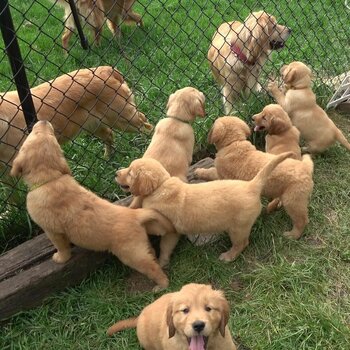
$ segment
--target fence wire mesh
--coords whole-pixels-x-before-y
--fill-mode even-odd
[[[295,60],[303,61],[312,68],[314,75],[314,89],[321,105],[325,106],[339,81],[333,78],[348,71],[350,34],[348,23],[350,11],[342,1],[282,1],[166,0],[75,0],[83,32],[88,37],[89,49],[84,50],[76,33],[74,20],[67,0],[43,0],[31,1],[11,0],[10,7],[38,118],[51,120],[77,181],[109,200],[117,200],[122,196],[113,180],[116,169],[128,165],[130,161],[142,155],[151,137],[151,127],[164,117],[167,99],[175,90],[185,86],[194,86],[205,94],[207,117],[194,125],[198,150],[206,148],[206,135],[214,119],[221,115],[234,113],[247,120],[272,100],[266,90],[268,80],[277,78],[282,65]],[[0,69],[1,104],[0,109],[0,246],[2,252],[35,234],[25,210],[25,196],[27,191],[23,183],[8,176],[12,161],[24,138],[25,124],[5,49],[3,45]],[[215,79],[212,74],[209,61],[213,64]]]

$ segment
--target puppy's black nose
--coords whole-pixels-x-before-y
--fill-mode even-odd
[[[205,322],[201,321],[195,321],[192,325],[193,329],[197,332],[199,333],[203,330],[205,326]]]
[[[288,32],[289,34],[293,31],[292,30],[291,28],[288,28]]]

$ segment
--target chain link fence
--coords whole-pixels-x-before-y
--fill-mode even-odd
[[[206,153],[206,135],[214,119],[230,111],[247,120],[272,101],[265,89],[269,79],[278,77],[281,66],[294,60],[300,60],[312,67],[315,77],[314,89],[322,106],[326,104],[334,91],[332,78],[348,71],[350,34],[348,22],[350,11],[342,1],[298,1],[290,0],[272,1],[178,0],[149,0],[131,1],[109,0],[75,0],[82,30],[87,39],[78,35],[68,0],[36,0],[32,1],[10,0],[10,7],[38,119],[51,119],[77,181],[109,200],[116,200],[123,196],[114,182],[115,169],[128,165],[130,161],[142,155],[151,137],[151,127],[164,117],[168,96],[177,89],[193,85],[206,95],[207,118],[196,123],[195,128],[198,158]],[[2,44],[0,75],[1,104],[0,109],[0,250],[6,250],[37,233],[25,211],[26,188],[23,183],[14,181],[8,175],[12,160],[26,135],[26,126],[4,44]],[[215,53],[209,59],[216,62],[222,59],[225,64],[234,58],[247,70],[252,72],[259,85],[246,84],[246,88],[238,87],[226,73],[219,69],[219,78],[214,79],[208,62],[208,50],[215,32],[223,22],[239,21],[245,24],[232,23],[231,28],[237,36],[237,45],[231,43],[228,56],[222,53],[226,38],[225,30],[220,29],[213,43]],[[228,82],[235,96],[231,99],[223,87]],[[271,53],[265,57],[266,42],[270,44]],[[264,21],[258,11],[265,11],[269,15]],[[256,39],[253,46],[248,45],[249,37]],[[252,51],[256,52],[253,61],[248,57]],[[279,35],[272,41],[272,33],[277,31]],[[246,80],[237,74],[236,79]],[[238,40],[245,34],[244,42]],[[225,108],[222,93],[226,98]]]

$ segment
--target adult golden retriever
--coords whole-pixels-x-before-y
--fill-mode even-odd
[[[159,260],[162,267],[167,264],[181,234],[210,234],[225,231],[229,234],[232,246],[227,252],[221,254],[220,260],[229,261],[236,259],[249,243],[249,237],[251,229],[261,211],[262,206],[260,196],[269,175],[278,164],[288,157],[294,155],[290,153],[285,153],[275,157],[262,168],[251,181],[228,180],[224,181],[214,181],[209,183],[189,184],[182,182],[178,177],[171,177],[159,162],[151,158],[134,160],[127,169],[123,169],[117,172],[117,182],[129,190],[133,194],[143,196],[143,207],[155,209],[170,220],[179,234],[170,233],[161,238]]]
[[[180,291],[166,294],[161,297],[143,309],[141,313],[138,317],[120,321],[109,328],[107,334],[111,335],[122,330],[130,328],[137,328],[137,337],[142,347],[147,350],[236,350],[236,346],[233,342],[228,325],[229,317],[229,305],[222,291],[212,289],[210,285],[197,284],[191,283],[182,287]]]
[[[187,175],[189,166],[192,161],[193,150],[195,141],[194,132],[190,123],[194,121],[196,116],[205,117],[205,97],[203,93],[192,87],[185,87],[170,95],[167,105],[167,118],[160,120],[156,126],[151,142],[142,158],[152,158],[157,160],[161,163],[171,176],[179,177],[182,181],[187,182]],[[142,197],[135,197],[129,207],[136,208],[142,207]]]
[[[249,181],[253,179],[265,166],[278,156],[258,151],[247,139],[251,132],[247,124],[239,118],[226,116],[217,119],[214,124],[208,136],[209,143],[215,144],[217,151],[215,162],[215,167],[210,169],[196,169],[195,173],[197,177],[208,180],[223,179],[237,179]],[[275,209],[278,205],[280,200],[286,211],[292,220],[293,224],[292,230],[284,233],[285,237],[296,239],[300,238],[304,229],[308,222],[308,206],[309,200],[313,187],[313,163],[309,155],[304,155],[301,161],[293,159],[287,159],[276,167],[267,180],[262,192],[264,196],[270,199],[274,199],[268,206],[269,212]]]
[[[97,196],[78,184],[71,175],[70,170],[55,136],[53,126],[47,121],[38,121],[25,141],[13,163],[11,176],[22,176],[29,189],[27,197],[27,206],[28,212],[34,222],[42,228],[57,250],[52,259],[58,263],[64,263],[71,258],[71,243],[84,248],[99,251],[110,251],[115,255],[125,264],[144,274],[157,283],[157,288],[164,288],[168,286],[168,279],[156,261],[150,247],[147,232],[154,234],[162,234],[168,230],[174,230],[170,222],[156,211],[147,209],[131,209],[115,205]]]
[[[266,143],[265,148],[265,152],[277,155],[289,151],[295,153],[295,159],[301,160],[301,150],[299,145],[300,133],[296,127],[292,125],[292,123],[288,115],[280,105],[274,104],[266,105],[261,112],[253,116],[253,120],[255,124],[254,131],[266,131],[267,133],[265,139]]]
[[[31,89],[32,96],[38,119],[50,121],[54,127],[56,136],[60,144],[73,139],[82,131],[86,131],[100,138],[106,144],[105,153],[106,158],[110,154],[113,142],[113,135],[112,128],[127,132],[150,131],[153,127],[148,122],[144,114],[138,111],[133,94],[119,71],[108,66],[101,66],[96,68],[82,69],[65,74],[53,80]],[[26,126],[17,91],[1,94],[0,111],[0,169],[2,173],[6,173],[25,137],[24,130]]]
[[[140,26],[143,26],[143,22],[141,16],[132,10],[135,0],[74,0],[81,20],[83,20],[82,24],[83,28],[86,24],[94,35],[94,44],[99,45],[102,29],[106,18],[108,26],[114,36],[118,38],[121,36],[121,32],[120,27],[121,23],[135,23]],[[60,5],[64,8],[65,16],[64,14],[65,28],[62,37],[62,45],[65,50],[68,50],[69,42],[75,29],[75,23],[68,0],[51,0]]]
[[[269,90],[275,99],[277,103],[283,107],[290,117],[292,122],[299,130],[302,138],[306,141],[307,146],[304,150],[310,153],[321,153],[338,141],[347,149],[350,150],[350,144],[342,133],[321,107],[316,104],[316,97],[311,88],[312,82],[312,70],[303,63],[298,61],[294,61],[288,65],[281,67],[281,73],[284,84],[284,91],[280,90],[275,82],[271,82],[268,87]]]
[[[261,72],[272,50],[283,48],[285,43],[292,30],[285,26],[278,24],[275,17],[263,11],[250,13],[243,23],[237,21],[227,22],[220,25],[213,37],[208,53],[208,57],[213,75],[216,81],[222,89],[225,113],[228,115],[232,113],[234,102],[242,92],[249,95],[252,90],[256,89]]]

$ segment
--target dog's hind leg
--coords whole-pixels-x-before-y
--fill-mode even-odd
[[[236,226],[238,227],[232,228],[228,231],[232,244],[232,247],[226,252],[221,254],[219,259],[225,261],[229,262],[235,260],[240,254],[248,245],[249,243],[249,239],[251,228],[253,226],[250,225],[243,228],[238,226],[241,226],[239,225]]]
[[[180,238],[180,235],[176,233],[168,233],[161,238],[160,247],[160,253],[159,262],[161,267],[167,266],[169,264],[170,258],[170,257],[178,242]]]

